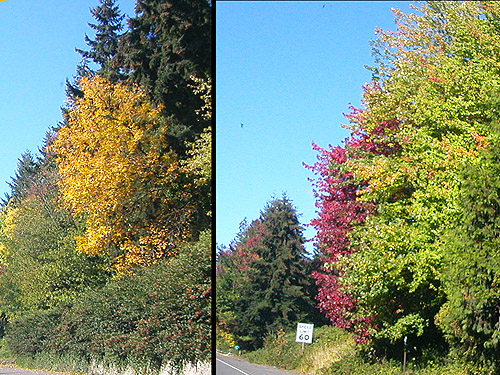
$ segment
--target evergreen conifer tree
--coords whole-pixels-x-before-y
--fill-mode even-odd
[[[88,23],[89,26],[96,31],[95,40],[93,40],[85,33],[85,42],[91,48],[87,51],[76,48],[74,49],[82,56],[82,60],[77,66],[77,71],[72,84],[67,78],[66,83],[66,94],[69,101],[74,102],[75,98],[80,98],[84,95],[77,84],[80,78],[93,76],[96,73],[90,64],[97,64],[98,68],[97,73],[112,82],[122,81],[126,78],[115,57],[118,52],[118,48],[120,33],[123,29],[123,21],[125,16],[121,14],[118,6],[115,0],[100,0],[101,5],[89,10],[97,22],[96,24]],[[65,109],[63,109],[63,114],[65,113]]]
[[[266,335],[281,329],[288,330],[296,326],[298,321],[309,322],[315,318],[312,296],[308,294],[312,281],[308,269],[308,261],[305,256],[304,239],[295,208],[287,197],[270,201],[261,214],[260,218],[252,222],[238,237],[238,242],[232,244],[230,254],[223,254],[225,269],[221,268],[217,275],[218,281],[227,286],[227,290],[217,290],[222,294],[229,293],[232,297],[232,307],[234,318],[231,328],[241,344],[249,348],[257,348],[261,346]]]
[[[136,17],[129,20],[129,30],[121,38],[119,60],[131,81],[145,88],[154,104],[162,103],[165,107],[164,114],[176,120],[177,126],[171,128],[170,133],[178,151],[183,149],[184,141],[193,141],[209,124],[209,120],[200,120],[195,111],[204,105],[203,100],[188,86],[192,83],[191,76],[206,79],[211,77],[211,3],[206,0],[171,0],[167,1],[151,0],[137,0]]]
[[[17,170],[14,177],[11,177],[11,182],[7,183],[11,190],[11,194],[6,194],[6,197],[4,201],[4,206],[10,200],[12,200],[13,204],[18,203],[28,194],[29,190],[37,184],[37,180],[39,167],[32,154],[30,151],[25,151],[18,160]]]
[[[125,16],[120,14],[120,10],[115,0],[100,0],[101,5],[90,10],[97,23],[93,24],[89,23],[89,26],[96,31],[94,41],[85,34],[85,40],[90,49],[88,52],[80,49],[75,50],[83,56],[83,63],[79,68],[82,72],[78,73],[81,75],[90,69],[88,65],[88,60],[99,65],[98,73],[110,81],[114,82],[122,80],[124,78],[119,69],[114,58],[118,51],[118,42],[120,34],[123,28],[123,21]]]

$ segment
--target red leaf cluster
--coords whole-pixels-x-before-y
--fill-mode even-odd
[[[366,187],[363,182],[355,181],[353,177],[353,173],[347,170],[346,162],[349,158],[364,157],[368,154],[375,155],[388,155],[396,153],[400,150],[399,144],[392,143],[387,140],[390,133],[398,130],[399,124],[397,120],[384,121],[373,128],[369,132],[353,131],[352,136],[345,141],[345,148],[337,146],[324,149],[313,143],[313,149],[318,151],[317,162],[311,166],[304,164],[305,167],[313,171],[317,178],[316,180],[310,179],[313,183],[316,200],[317,216],[310,224],[316,229],[317,233],[314,239],[316,248],[320,251],[325,267],[312,274],[318,286],[318,307],[335,326],[355,331],[358,342],[364,342],[368,335],[368,327],[372,321],[371,317],[353,318],[356,308],[356,301],[345,290],[339,282],[339,278],[344,273],[337,264],[340,256],[344,257],[350,256],[355,249],[349,243],[348,234],[354,226],[363,224],[368,216],[374,212],[374,204],[357,200],[357,192]],[[365,120],[363,111],[352,107],[352,113],[346,116],[353,122],[360,122]],[[362,151],[361,156],[355,151]]]

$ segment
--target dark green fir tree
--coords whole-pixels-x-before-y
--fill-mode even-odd
[[[90,48],[88,52],[80,49],[75,49],[82,56],[83,61],[79,68],[81,70],[80,75],[85,74],[86,71],[91,71],[87,62],[96,63],[99,67],[97,71],[100,75],[113,82],[119,81],[125,78],[121,72],[115,58],[118,51],[119,38],[123,29],[123,21],[125,16],[121,14],[118,6],[115,0],[100,0],[100,5],[90,10],[91,13],[97,22],[96,24],[89,23],[89,26],[96,31],[95,36],[95,40],[93,40],[87,35],[85,35],[85,42]]]
[[[464,166],[461,176],[462,180],[461,195],[461,210],[459,223],[449,231],[447,238],[447,250],[445,254],[446,266],[444,285],[448,301],[441,309],[438,319],[453,348],[458,349],[461,355],[495,374],[500,374],[500,125],[491,125],[494,129],[489,146],[471,165]]]
[[[312,296],[309,292],[313,281],[310,275],[308,264],[310,260],[305,257],[304,239],[296,210],[288,198],[284,196],[280,199],[273,199],[266,205],[259,218],[243,229],[227,251],[219,255],[220,265],[217,275],[217,282],[225,285],[227,290],[217,289],[219,301],[224,301],[225,306],[220,306],[220,310],[233,317],[231,323],[226,325],[238,339],[239,343],[250,350],[261,346],[266,335],[282,329],[286,331],[294,328],[298,322],[314,323],[317,316]],[[223,298],[226,291],[229,298]]]
[[[39,166],[30,151],[25,151],[18,160],[17,169],[14,177],[11,177],[11,182],[7,183],[11,190],[10,194],[6,194],[6,197],[3,202],[5,206],[10,200],[12,204],[17,204],[28,195],[30,190],[37,185]]]
[[[204,105],[199,95],[193,93],[191,75],[205,79],[211,77],[211,2],[206,0],[137,0],[136,17],[129,20],[129,29],[121,38],[119,58],[120,64],[130,76],[130,81],[144,87],[155,105],[161,103],[165,106],[164,115],[177,125],[170,127],[173,146],[178,150],[183,150],[184,141],[192,141],[209,125],[208,121],[201,121],[194,111]]]
[[[77,83],[80,78],[84,77],[89,77],[97,73],[112,82],[123,81],[126,77],[116,58],[118,51],[119,38],[123,29],[123,21],[125,16],[121,14],[118,6],[115,0],[100,0],[100,6],[90,9],[91,13],[96,20],[95,24],[89,23],[88,25],[95,30],[95,40],[93,40],[85,33],[85,41],[89,48],[88,51],[76,48],[74,49],[82,56],[82,60],[77,66],[77,71],[73,81],[66,80],[66,94],[70,104],[77,98],[83,95]]]

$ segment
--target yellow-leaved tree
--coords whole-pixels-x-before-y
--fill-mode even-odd
[[[176,254],[178,248],[192,236],[192,217],[195,210],[191,192],[182,189],[184,177],[180,170],[178,157],[169,147],[167,140],[168,121],[160,116],[161,108],[153,106],[140,88],[111,83],[98,75],[91,78],[83,77],[78,83],[84,97],[77,98],[68,110],[65,125],[59,129],[55,140],[50,147],[57,155],[63,204],[75,215],[84,217],[86,221],[86,232],[77,238],[77,249],[88,254],[109,254],[114,270],[122,272],[136,265],[145,266],[155,263],[158,259]]]

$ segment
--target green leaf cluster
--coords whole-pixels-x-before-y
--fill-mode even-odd
[[[491,142],[488,148],[474,162],[462,166],[460,173],[462,184],[459,198],[460,204],[460,221],[446,232],[445,257],[446,267],[443,277],[444,287],[448,297],[437,318],[449,340],[460,354],[471,360],[482,364],[497,373],[500,369],[499,357],[500,353],[500,293],[498,289],[498,283],[500,279],[500,223],[498,213],[500,209],[500,126],[494,122],[491,127],[492,131]]]
[[[59,207],[59,195],[56,186],[57,173],[49,158],[36,161],[28,154],[21,158],[15,185],[24,189],[13,190],[13,195],[1,212],[2,228],[3,270],[0,276],[0,309],[10,318],[15,318],[26,313],[32,313],[58,306],[81,295],[86,290],[101,285],[108,279],[109,273],[104,270],[105,260],[98,257],[90,257],[75,251],[75,236],[82,231],[81,223],[74,220],[67,211]],[[25,167],[28,162],[31,168]]]

